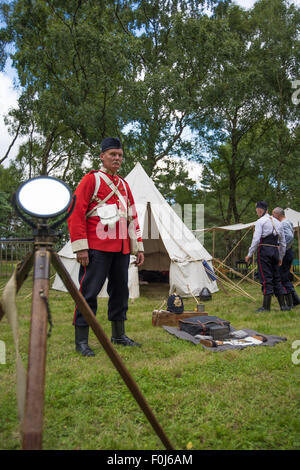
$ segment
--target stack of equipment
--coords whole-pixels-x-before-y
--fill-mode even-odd
[[[196,316],[191,318],[179,320],[179,329],[193,336],[200,335],[204,335],[212,337],[212,339],[217,340],[221,340],[229,338],[230,334],[230,322],[226,320],[223,320],[215,316]]]

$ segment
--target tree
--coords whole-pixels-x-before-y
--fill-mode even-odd
[[[0,205],[1,209],[0,214],[0,238],[5,238],[21,236],[30,234],[30,229],[27,228],[16,214],[12,205],[12,196],[22,181],[22,171],[18,169],[12,162],[9,167],[5,168],[0,164]]]
[[[206,170],[204,174],[206,183],[218,200],[224,224],[238,223],[256,194],[258,186],[261,182],[263,175],[259,170],[259,159],[260,139],[273,129],[276,121],[276,129],[277,141],[281,147],[280,156],[270,149],[273,160],[273,171],[277,167],[277,175],[273,173],[276,182],[283,172],[284,148],[291,141],[286,127],[296,120],[291,106],[291,82],[296,72],[294,65],[299,52],[299,43],[297,37],[297,28],[299,13],[294,7],[287,7],[284,1],[268,2],[260,0],[252,11],[247,12],[236,6],[229,6],[217,19],[219,27],[219,37],[223,46],[216,50],[216,59],[208,80],[199,91],[200,113],[197,107],[194,111],[194,128],[198,129],[200,141],[206,151],[202,157]],[[278,13],[282,27],[278,28]],[[266,33],[271,37],[266,42]],[[244,187],[244,197],[240,197]],[[205,113],[201,112],[206,106]],[[251,143],[252,147],[245,145]]]
[[[136,2],[137,6],[132,21],[128,20],[126,30],[132,35],[133,23],[140,33],[138,37],[136,52],[136,59],[138,76],[135,81],[128,82],[126,108],[129,129],[127,140],[129,148],[133,161],[141,160],[149,175],[155,176],[158,166],[158,162],[169,156],[185,157],[192,154],[192,144],[189,137],[190,115],[190,96],[186,93],[186,89],[189,85],[186,71],[188,59],[184,60],[181,56],[189,57],[190,53],[188,47],[183,50],[181,46],[184,42],[189,20],[200,23],[204,26],[202,20],[204,3],[209,3],[211,7],[218,2],[196,2],[180,1],[166,2],[157,0]],[[213,57],[212,47],[207,54],[207,60],[202,62],[198,69],[198,76],[206,76]],[[204,38],[198,35],[197,42],[193,43],[192,48],[198,47],[203,53],[204,47]]]
[[[119,114],[120,100],[124,99],[121,85],[133,72],[128,56],[130,47],[130,39],[124,38],[113,12],[113,2],[72,0],[65,2],[60,0],[46,1],[31,1],[19,0],[14,2],[6,13],[7,28],[5,32],[10,32],[10,40],[16,50],[11,54],[23,92],[20,100],[29,118],[27,132],[31,136],[30,121],[38,138],[35,138],[35,149],[38,141],[40,151],[34,156],[37,171],[44,174],[54,171],[60,158],[59,154],[54,155],[55,150],[68,149],[71,143],[73,147],[69,155],[80,149],[91,164],[103,137],[108,134],[120,135],[123,124]],[[26,155],[30,156],[30,148],[33,148],[29,138]],[[83,156],[81,151],[77,164],[81,164]],[[74,141],[78,145],[74,151]],[[66,167],[70,162],[70,157],[66,162]]]
[[[88,1],[72,0],[65,2],[58,0],[37,1],[16,0],[10,8],[5,7],[7,41],[14,45],[15,52],[11,55],[24,91],[22,98],[26,105],[27,114],[32,125],[27,127],[28,143],[22,151],[20,157],[27,159],[30,173],[33,149],[37,150],[35,171],[46,174],[56,168],[60,156],[54,152],[54,146],[68,148],[70,140],[77,141],[85,155],[86,165],[92,167],[98,157],[100,143],[103,137],[110,134],[120,136],[124,142],[126,158],[124,171],[128,172],[137,160],[141,160],[149,174],[154,173],[157,162],[166,156],[191,151],[191,147],[187,139],[183,139],[183,132],[187,124],[187,114],[182,107],[179,111],[176,104],[178,93],[174,86],[179,77],[169,71],[175,58],[173,49],[176,45],[175,39],[170,40],[173,20],[179,13],[199,17],[205,4],[214,5],[216,1],[202,1],[182,0],[166,2],[160,1]],[[33,142],[33,125],[35,134],[40,137]],[[83,162],[82,152],[77,165]],[[19,122],[16,118],[14,125],[16,129]],[[65,160],[66,167],[70,160]]]

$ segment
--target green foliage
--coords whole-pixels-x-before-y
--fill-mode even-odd
[[[228,8],[226,13],[217,17],[219,24],[218,39],[221,45],[216,50],[216,61],[209,77],[209,83],[198,90],[201,100],[200,113],[195,106],[193,126],[199,131],[199,142],[204,150],[198,159],[204,163],[203,185],[213,198],[214,209],[218,214],[222,224],[238,223],[242,220],[247,221],[248,209],[256,199],[267,199],[269,203],[284,206],[286,201],[294,205],[298,200],[298,191],[292,183],[294,167],[297,172],[299,154],[297,149],[299,144],[297,128],[299,121],[299,109],[291,101],[291,84],[298,74],[295,64],[300,53],[297,26],[299,19],[299,11],[292,6],[288,8],[283,1],[269,2],[263,0],[256,3],[254,8],[248,12],[234,5]],[[206,105],[207,111],[202,113]]]
[[[29,230],[22,222],[16,214],[12,205],[12,196],[13,194],[21,183],[23,178],[22,172],[12,163],[7,169],[0,165],[0,237],[5,238],[27,235]]]
[[[0,31],[0,67],[7,54],[6,45],[10,45],[10,54],[20,82],[19,108],[10,111],[6,119],[11,135],[26,137],[15,162],[26,178],[46,173],[58,176],[75,188],[84,173],[99,166],[100,143],[104,136],[118,135],[124,143],[124,177],[139,160],[170,202],[205,202],[209,208],[211,220],[224,224],[234,223],[251,216],[252,203],[258,198],[268,199],[269,203],[296,205],[300,198],[295,176],[299,163],[299,107],[292,102],[292,81],[298,79],[299,47],[298,26],[300,9],[282,0],[258,0],[252,9],[245,10],[230,2],[181,0],[163,1],[106,1],[16,0],[10,3],[0,2],[0,8],[5,26]],[[192,158],[203,166],[202,190],[196,190],[184,168],[184,162]],[[161,172],[162,164],[168,165],[168,175]],[[211,7],[211,15],[207,15],[203,9],[207,5]],[[182,159],[175,169],[173,157]],[[0,156],[2,163],[8,156]]]

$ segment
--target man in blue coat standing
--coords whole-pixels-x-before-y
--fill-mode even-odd
[[[280,273],[281,281],[286,291],[287,302],[287,306],[291,309],[300,303],[300,300],[290,279],[290,271],[293,261],[293,251],[292,247],[294,238],[294,230],[293,223],[285,217],[285,211],[280,207],[276,207],[272,212],[273,217],[277,219],[281,224],[285,235],[286,243],[286,252],[281,265],[279,269]]]

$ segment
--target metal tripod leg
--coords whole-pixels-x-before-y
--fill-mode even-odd
[[[51,260],[57,272],[63,281],[68,291],[76,303],[80,311],[89,325],[93,330],[96,336],[107,354],[115,367],[118,371],[122,378],[156,433],[167,450],[173,450],[174,448],[153,413],[147,402],[136,383],[123,363],[121,358],[113,346],[84,298],[75,285],[57,254],[53,250]]]

